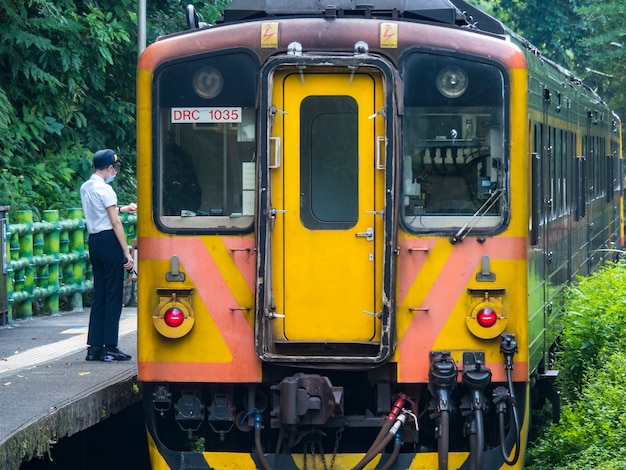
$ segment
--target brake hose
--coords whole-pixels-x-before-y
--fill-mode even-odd
[[[510,466],[515,465],[519,458],[520,452],[521,431],[512,377],[512,371],[514,367],[513,360],[513,356],[518,348],[515,339],[515,335],[511,334],[504,334],[500,349],[505,358],[504,367],[506,371],[510,397],[508,401],[512,411],[516,435],[515,452],[513,459],[510,460],[505,450],[504,435],[504,417],[502,413],[500,415],[500,430],[501,450],[503,458],[506,464]]]

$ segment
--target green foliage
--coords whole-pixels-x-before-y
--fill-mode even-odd
[[[115,184],[121,202],[135,200],[136,184],[134,176],[136,158],[135,83],[137,56],[137,0],[28,0],[0,0],[0,195],[0,205],[11,205],[11,212],[31,208],[38,220],[42,211],[48,209],[62,210],[80,206],[78,187],[92,173],[91,158],[94,151],[103,148],[114,148],[125,162]],[[147,0],[148,42],[154,41],[157,36],[186,29],[186,3],[180,0]],[[213,23],[221,14],[229,0],[217,0],[217,2],[200,1],[195,5],[203,21]]]
[[[536,440],[529,449],[527,456],[526,469],[626,469],[626,458],[621,450],[626,439],[626,416],[623,412],[626,407],[626,339],[622,332],[626,315],[626,265],[607,263],[604,268],[588,277],[582,278],[567,290],[566,310],[563,319],[564,328],[560,344],[560,352],[556,365],[560,372],[559,385],[562,391],[563,406],[560,423],[551,425],[542,437]]]
[[[148,38],[154,38],[187,29],[186,14],[186,8],[187,4],[193,4],[201,22],[212,25],[220,18],[224,10],[231,2],[231,0],[219,0],[207,1],[203,0],[182,2],[181,0],[166,1],[162,0],[148,3],[149,28],[147,34]]]
[[[231,2],[231,0],[222,0],[206,1],[197,1],[193,2],[194,5],[202,21],[208,24],[215,24],[216,20],[222,15],[224,10]]]
[[[37,218],[44,209],[66,209],[79,206],[78,188],[88,172],[92,153],[99,148],[112,147],[125,156],[132,168],[135,158],[135,89],[127,85],[134,82],[136,51],[129,61],[129,50],[133,51],[132,39],[136,34],[135,0],[80,2],[72,0],[33,0],[26,2],[15,0],[0,0],[0,149],[0,163],[2,170],[0,181],[1,204],[10,204],[12,210],[33,209]]]
[[[626,320],[626,270],[622,264],[607,263],[605,268],[583,279],[576,285],[571,286],[567,291],[566,297],[567,307],[563,315],[563,332],[561,340],[561,351],[557,358],[557,367],[561,372],[560,386],[563,398],[568,401],[575,401],[578,397],[583,377],[590,371],[599,368],[614,351],[626,347],[626,338],[623,334],[622,329]]]
[[[576,44],[583,32],[575,0],[552,0],[548,2],[544,0],[499,0],[494,2],[493,13],[499,17],[514,31],[521,35],[542,51],[548,57],[571,69],[573,52],[576,48]]]
[[[582,469],[626,469],[626,457],[623,452],[623,444],[626,440],[626,416],[623,412],[626,407],[626,355],[622,350],[609,353],[608,348],[603,351],[604,360],[598,368],[591,368],[584,382],[578,401],[563,406],[561,422],[557,425],[552,425],[543,439],[530,448],[527,456],[526,469],[551,469],[575,470]]]
[[[605,0],[601,2],[590,0],[554,0],[550,1],[536,0],[468,0],[472,3],[488,11],[498,18],[514,31],[528,40],[541,51],[543,55],[570,69],[588,85],[597,91],[608,104],[622,117],[626,116],[626,77],[623,73],[626,66],[626,16],[622,14],[623,8],[623,0]]]
[[[599,2],[584,2],[579,11],[585,33],[579,42],[580,53],[577,66],[586,83],[596,89],[603,98],[616,109],[619,116],[626,117],[626,78],[623,73],[626,68],[626,19],[620,11],[623,7],[623,2],[614,0]]]

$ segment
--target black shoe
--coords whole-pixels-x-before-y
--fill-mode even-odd
[[[100,361],[104,359],[102,359],[103,353],[103,348],[101,347],[89,347],[87,353],[85,360],[88,361]]]
[[[117,361],[127,361],[133,357],[120,351],[117,347],[105,347],[102,353],[102,361],[108,362]]]

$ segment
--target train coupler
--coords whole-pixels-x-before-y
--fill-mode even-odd
[[[271,415],[279,420],[281,425],[322,425],[327,423],[332,417],[343,416],[343,387],[334,387],[327,377],[314,374],[308,374],[298,373],[293,376],[285,378],[277,385],[270,387],[273,392],[273,407]]]
[[[172,398],[172,394],[169,390],[165,385],[158,385],[156,389],[153,394],[153,406],[155,411],[159,412],[160,415],[163,416],[165,412],[171,408]]]
[[[490,384],[492,374],[490,369],[484,365],[484,353],[478,352],[467,352],[463,354],[464,371],[463,369],[462,382],[468,389],[472,398],[471,409],[485,409],[486,403],[483,399],[483,393],[486,387]]]
[[[448,351],[440,352],[435,352],[431,351],[428,389],[433,397],[429,405],[429,414],[430,418],[435,420],[436,425],[435,430],[435,436],[438,441],[438,466],[440,470],[448,470],[448,459],[450,436],[450,414],[453,412],[454,408],[451,398],[452,392],[456,384],[458,373],[455,362]]]
[[[193,432],[197,431],[200,427],[204,419],[205,413],[204,415],[205,406],[196,395],[194,391],[183,391],[182,395],[174,406],[175,410],[176,410],[175,419],[181,430],[182,430],[188,433],[189,438],[191,438]]]
[[[453,412],[453,405],[450,399],[453,390],[456,384],[457,374],[456,365],[449,352],[435,352],[431,351],[431,364],[429,372],[429,379],[428,388],[434,399],[429,408],[431,412],[431,418],[443,411]]]
[[[209,415],[208,418],[208,423],[212,431],[217,434],[222,442],[223,442],[227,433],[231,431],[235,422],[235,418],[236,407],[233,406],[229,397],[225,395],[216,394],[208,408]]]

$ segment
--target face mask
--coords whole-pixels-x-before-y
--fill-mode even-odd
[[[106,178],[105,183],[109,184],[114,180],[116,175],[111,175]]]

